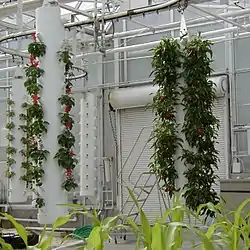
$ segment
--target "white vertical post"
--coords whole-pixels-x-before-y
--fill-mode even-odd
[[[67,203],[67,195],[61,186],[63,179],[64,171],[58,166],[57,161],[54,157],[58,149],[57,135],[59,135],[61,128],[60,120],[58,115],[61,110],[58,99],[63,92],[64,76],[63,65],[59,65],[57,52],[60,51],[64,37],[64,28],[60,18],[60,9],[58,5],[50,5],[48,3],[36,10],[36,23],[37,33],[41,34],[42,39],[46,46],[46,55],[42,58],[40,63],[41,67],[45,72],[42,81],[43,87],[41,97],[45,112],[45,120],[49,122],[48,132],[43,140],[44,148],[50,152],[47,160],[44,165],[45,174],[42,189],[40,192],[45,201],[45,207],[39,210],[38,217],[38,222],[41,224],[50,224],[55,221],[57,217],[65,215],[67,213],[67,209],[57,205]]]
[[[24,73],[22,69],[18,66],[15,73],[14,79],[12,82],[12,98],[15,103],[13,107],[15,113],[15,117],[13,117],[13,123],[15,124],[15,128],[13,130],[14,141],[12,143],[13,147],[17,149],[17,153],[14,156],[16,163],[12,165],[12,169],[15,174],[10,181],[10,185],[9,202],[14,203],[25,202],[27,199],[25,191],[26,187],[25,186],[25,182],[20,180],[20,176],[22,176],[23,172],[21,166],[23,159],[22,155],[18,151],[23,148],[21,141],[22,136],[22,131],[18,129],[20,125],[22,125],[20,121],[19,116],[23,111],[21,106],[25,99],[25,94],[26,94],[24,85],[23,80],[24,82]]]
[[[81,135],[80,150],[80,195],[86,197],[96,197],[97,192],[97,160],[96,153],[97,155],[96,148],[97,137],[96,124],[96,96],[92,93],[86,93],[85,98],[81,99],[81,103],[80,104],[81,110],[80,114],[81,118],[80,124],[81,128],[80,137]]]
[[[177,189],[183,189],[183,188],[187,181],[184,175],[184,173],[186,169],[186,167],[181,159],[182,153],[182,148],[178,147],[177,149],[176,156],[176,167],[178,175],[178,180],[177,178],[176,185]],[[187,142],[184,134],[182,131],[182,127],[184,123],[184,120],[185,114],[183,105],[179,104],[177,107],[176,119],[176,123],[179,124],[178,131],[178,136],[183,140],[182,145],[184,149],[188,149],[189,147],[188,142]],[[186,23],[184,15],[184,12],[181,12],[180,33],[180,41],[182,45],[187,41],[189,35],[187,29]],[[185,83],[183,77],[179,80],[180,87],[179,88],[180,94],[181,92],[181,87],[183,87]],[[179,101],[181,104],[184,96],[180,96]]]

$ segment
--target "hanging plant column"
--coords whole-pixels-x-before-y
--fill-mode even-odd
[[[178,178],[178,174],[175,165],[175,157],[177,149],[180,146],[181,140],[178,136],[178,125],[176,121],[176,106],[178,105],[179,87],[178,79],[180,78],[181,56],[180,45],[175,39],[163,39],[160,43],[153,51],[154,53],[152,63],[154,78],[154,84],[160,87],[153,99],[152,108],[155,114],[153,135],[152,137],[154,152],[150,166],[152,170],[157,176],[159,181],[163,181],[165,190],[167,193],[168,191],[171,197],[176,189],[176,181]]]
[[[28,47],[28,51],[30,55],[29,62],[25,70],[26,80],[24,84],[27,94],[27,102],[23,103],[22,107],[24,111],[20,116],[20,118],[24,124],[20,127],[24,134],[21,140],[24,146],[24,150],[21,150],[24,160],[21,167],[25,170],[25,174],[20,178],[26,182],[27,188],[31,189],[36,195],[36,207],[40,208],[45,205],[44,200],[40,195],[38,191],[43,183],[43,178],[44,174],[43,163],[47,158],[49,152],[43,148],[42,138],[47,132],[48,122],[44,120],[44,112],[42,103],[40,97],[41,92],[43,87],[39,79],[44,73],[43,69],[40,68],[38,59],[44,56],[46,52],[46,45],[40,41],[38,41],[35,34],[33,34],[33,40]]]
[[[14,124],[12,119],[15,115],[15,113],[13,109],[14,104],[15,104],[13,100],[10,98],[8,98],[7,101],[7,106],[8,108],[7,113],[7,117],[8,123],[6,124],[6,128],[8,131],[6,138],[8,140],[8,144],[6,150],[7,158],[7,162],[6,177],[10,179],[15,175],[15,173],[12,169],[12,165],[16,163],[14,156],[17,152],[17,149],[13,147],[13,142],[15,139],[13,133],[13,129],[15,128],[15,124]]]
[[[186,190],[184,197],[189,208],[196,210],[199,205],[211,202],[215,204],[218,203],[219,199],[212,186],[214,185],[217,177],[213,171],[218,168],[218,153],[215,147],[219,125],[219,121],[213,114],[213,107],[216,96],[214,85],[214,83],[208,79],[212,72],[211,63],[212,59],[211,41],[203,40],[199,37],[196,37],[186,44],[184,50],[183,73],[185,84],[183,91],[183,102],[185,114],[183,128],[183,132],[190,147],[190,149],[183,150],[183,159],[187,168],[185,175],[187,182],[185,186]]]
[[[73,75],[73,64],[71,60],[71,54],[70,49],[67,45],[63,50],[58,53],[59,58],[59,62],[64,64],[64,74],[65,78],[64,85],[64,92],[59,99],[59,102],[61,106],[61,110],[62,110],[59,114],[61,123],[63,127],[63,129],[58,137],[59,149],[55,156],[58,162],[58,164],[65,172],[65,179],[62,184],[62,188],[68,192],[73,190],[78,186],[75,180],[73,172],[75,168],[78,161],[75,157],[74,148],[75,142],[75,138],[72,132],[72,129],[74,124],[74,120],[72,115],[70,114],[72,109],[75,105],[75,101],[72,95],[72,87],[73,85],[70,79]]]

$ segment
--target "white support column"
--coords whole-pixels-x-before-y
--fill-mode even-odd
[[[23,111],[21,107],[23,102],[25,101],[25,96],[26,94],[23,82],[24,74],[22,68],[18,67],[15,73],[14,79],[12,82],[12,90],[11,92],[12,98],[15,103],[13,107],[16,115],[13,118],[13,123],[15,124],[15,128],[13,130],[13,135],[15,139],[12,143],[13,147],[17,149],[17,153],[13,156],[16,162],[12,167],[12,169],[15,174],[10,181],[10,185],[9,202],[14,203],[25,202],[27,199],[25,189],[25,182],[20,180],[20,176],[22,176],[22,170],[21,165],[23,158],[19,152],[19,150],[23,148],[21,141],[22,136],[22,131],[18,129],[21,124],[19,116]]]
[[[57,161],[54,157],[58,149],[57,135],[59,135],[61,128],[60,120],[58,115],[61,110],[58,100],[63,90],[64,76],[63,66],[59,64],[57,53],[61,48],[64,37],[64,28],[60,18],[60,8],[55,4],[52,6],[48,4],[36,9],[36,23],[37,33],[41,34],[42,39],[46,46],[46,55],[41,60],[41,67],[45,72],[42,81],[43,87],[41,97],[45,112],[45,120],[49,122],[48,132],[43,141],[44,146],[50,153],[47,160],[44,164],[45,175],[41,192],[41,196],[45,199],[45,207],[39,210],[38,217],[38,222],[41,224],[50,224],[55,221],[57,217],[65,215],[68,209],[57,205],[67,203],[67,193],[62,189],[61,185],[63,181],[63,170],[58,166]]]
[[[81,119],[80,124],[81,130],[80,135],[81,139],[80,146],[80,195],[85,197],[92,198],[92,199],[97,196],[97,149],[96,145],[97,141],[97,131],[96,108],[96,98],[95,94],[91,93],[86,93],[84,98],[82,98],[80,104],[81,110],[80,115]]]

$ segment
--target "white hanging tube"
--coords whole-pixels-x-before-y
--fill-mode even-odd
[[[15,139],[12,144],[15,149],[17,149],[17,153],[13,156],[16,162],[12,167],[12,171],[16,174],[10,179],[10,184],[9,203],[17,203],[26,202],[27,198],[25,190],[26,190],[25,182],[20,180],[20,178],[23,174],[23,169],[22,171],[21,165],[23,158],[19,151],[25,146],[21,143],[21,139],[23,135],[21,129],[20,131],[19,126],[23,124],[20,121],[19,116],[23,111],[21,106],[25,99],[26,94],[24,86],[24,73],[22,68],[17,67],[15,74],[14,80],[12,82],[12,88],[11,92],[12,98],[15,103],[13,107],[14,107],[15,117],[13,117],[13,123],[15,124],[15,128],[13,130],[13,135]]]
[[[81,109],[80,113],[81,117],[80,126],[80,159],[80,195],[87,197],[95,197],[97,189],[97,160],[96,156],[97,152],[96,144],[97,140],[97,130],[96,125],[97,127],[96,110],[96,96],[92,93],[86,93],[84,98],[81,99],[80,104],[80,109]]]
[[[132,108],[139,107],[143,107],[151,103],[152,103],[153,98],[156,93],[158,89],[158,86],[148,85],[144,86],[135,87],[127,88],[122,88],[114,90],[110,93],[109,101],[113,108],[118,109]],[[217,97],[221,97],[225,95],[225,94],[228,90],[227,88],[228,84],[226,76],[220,76],[216,77],[211,77],[210,80],[212,80],[215,84],[215,88]]]
[[[103,159],[104,165],[105,179],[108,184],[111,180],[111,164],[112,162],[110,158],[107,157]]]
[[[36,10],[36,21],[37,33],[41,33],[42,39],[46,46],[46,52],[45,56],[41,58],[40,64],[45,73],[44,74],[42,79],[43,87],[41,97],[45,112],[44,120],[49,122],[48,131],[43,141],[44,148],[50,152],[46,162],[44,162],[44,166],[45,174],[42,188],[39,191],[44,199],[45,201],[45,207],[39,209],[38,218],[38,222],[41,224],[51,224],[60,216],[67,214],[67,208],[57,205],[67,203],[67,195],[61,186],[64,179],[64,171],[58,165],[57,161],[54,157],[59,147],[57,140],[57,137],[61,130],[61,123],[58,115],[61,110],[58,99],[63,91],[64,75],[63,65],[59,65],[57,52],[60,51],[64,37],[64,29],[60,17],[60,10],[59,6],[43,6]]]

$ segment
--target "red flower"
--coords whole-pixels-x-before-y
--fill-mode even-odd
[[[70,87],[68,88],[66,88],[66,93],[69,94],[72,92],[72,88]]]
[[[199,128],[197,132],[198,134],[198,136],[202,136],[203,134],[203,129],[201,128]]]
[[[159,98],[162,102],[165,98],[165,96],[160,96]]]
[[[33,41],[36,41],[37,40],[36,33],[32,33],[32,37]]]
[[[71,156],[75,156],[76,154],[72,151],[70,151],[69,154]]]
[[[71,129],[72,128],[72,124],[68,122],[64,124],[66,125],[65,126],[67,129]]]
[[[30,59],[30,63],[33,65],[34,60],[35,62],[35,58],[32,54],[29,59]]]
[[[37,68],[39,64],[39,62],[35,60],[34,60],[32,64],[35,68]]]
[[[66,113],[69,113],[71,109],[70,106],[71,105],[66,105],[65,110]]]
[[[33,104],[38,104],[38,102],[40,98],[37,94],[35,94],[32,96]]]
[[[73,172],[71,168],[67,168],[66,171],[66,177],[70,179],[72,179],[73,175]]]
[[[167,114],[164,116],[168,119],[171,119],[175,116],[172,114]]]

